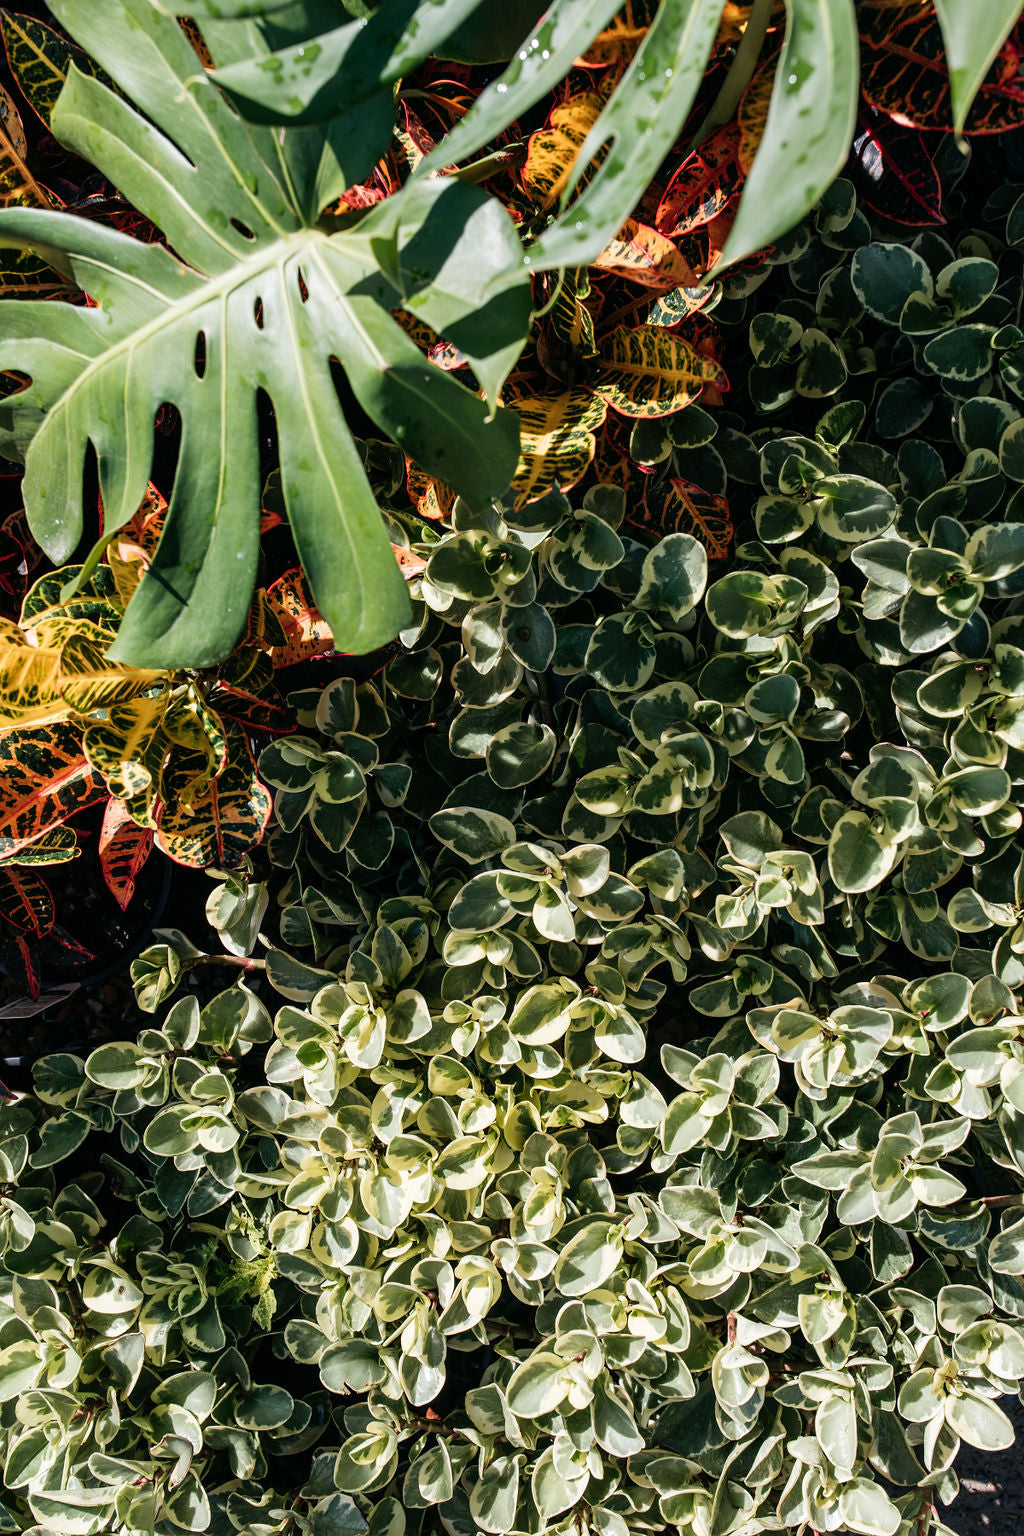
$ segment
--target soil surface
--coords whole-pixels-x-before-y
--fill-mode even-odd
[[[1024,1407],[1011,1398],[1001,1404],[1013,1421],[1018,1442],[1006,1452],[987,1453],[964,1446],[955,1466],[961,1482],[961,1491],[955,1502],[940,1513],[944,1523],[959,1536],[1022,1536],[1024,1529]]]

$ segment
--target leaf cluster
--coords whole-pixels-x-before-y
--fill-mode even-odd
[[[1020,1023],[1024,641],[1017,612],[1024,534],[1005,508],[1017,413],[998,357],[979,396],[950,374],[921,372],[954,429],[939,445],[908,436],[895,454],[868,433],[871,368],[850,372],[831,406],[796,390],[779,427],[700,409],[634,426],[638,454],[716,470],[749,517],[728,565],[681,532],[648,547],[628,534],[625,493],[607,484],[474,512],[462,500],[414,546],[413,621],[379,673],[293,694],[300,729],[264,749],[259,772],[275,794],[267,880],[246,868],[219,881],[207,911],[243,981],[211,996],[193,989],[216,959],[171,930],[132,966],[139,999],[158,1019],[136,1039],[41,1061],[34,1093],[4,1110],[2,1410],[9,1519],[71,1536],[157,1530],[560,1532],[847,1530],[871,1536],[945,1529],[935,1510],[954,1499],[959,1444],[1005,1448],[1013,1433],[998,1400],[1024,1379],[1024,1031]],[[891,248],[868,231],[840,256],[868,348],[895,309],[863,276]],[[767,270],[776,292],[823,235],[811,225]],[[802,356],[765,359],[769,326],[753,325],[751,370],[802,365]],[[1001,269],[1014,253],[995,242],[968,257]]]

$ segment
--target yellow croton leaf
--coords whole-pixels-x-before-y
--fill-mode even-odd
[[[190,806],[192,799],[201,794],[211,778],[224,771],[228,762],[227,739],[228,723],[206,705],[197,689],[191,687],[175,691],[164,722],[168,738],[168,765],[174,765],[177,754],[172,749],[179,748],[196,760],[190,780],[176,768],[177,786],[174,798]],[[161,783],[161,795],[166,804],[170,797]]]
[[[578,152],[605,104],[597,92],[590,91],[569,97],[564,103],[552,110],[548,123],[529,137],[527,158],[521,172],[522,185],[538,209],[545,210],[552,208],[563,192]]]
[[[653,418],[672,414],[692,402],[706,386],[727,387],[728,381],[721,366],[712,358],[704,357],[681,337],[658,326],[647,325],[633,328],[618,327],[602,340],[599,355],[590,366],[588,381],[592,390],[616,410],[631,418]]]
[[[82,626],[76,633],[69,635],[59,652],[59,688],[61,697],[66,706],[77,714],[86,715],[139,696],[160,683],[168,674],[158,671],[132,668],[108,661],[105,654],[110,644],[110,636],[101,629]]]
[[[775,77],[775,61],[769,61],[758,69],[752,78],[741,100],[737,115],[741,133],[737,156],[743,175],[749,175],[764,134]]]
[[[156,840],[161,849],[176,862],[201,867],[233,868],[263,836],[270,818],[273,803],[269,792],[261,782],[243,732],[237,725],[228,723],[225,770],[208,780],[200,793],[195,792],[195,767],[183,757],[166,776],[167,802],[162,813]]]
[[[168,748],[165,722],[172,695],[167,692],[154,697],[142,698],[111,708],[103,719],[93,719],[86,722],[83,735],[83,746],[90,766],[105,779],[112,794],[128,802],[132,818],[140,824],[155,827],[161,774]]]
[[[582,357],[594,355],[596,348],[593,318],[585,302],[591,292],[589,280],[585,269],[569,269],[560,275],[555,295],[547,314],[547,321],[551,332],[570,354]]]
[[[0,86],[0,206],[19,205],[48,208],[56,205],[57,200],[37,182],[27,164],[27,143],[22,121],[15,102],[6,89]]]
[[[657,0],[628,0],[608,27],[598,35],[588,49],[574,62],[578,68],[601,68],[627,62],[634,56],[657,10]]]
[[[504,402],[517,412],[521,425],[520,458],[512,485],[516,507],[522,506],[545,492],[554,484],[566,489],[576,484],[584,475],[594,456],[596,443],[594,434],[603,422],[607,409],[605,402],[586,389],[528,391],[524,388],[514,388],[505,391]]]
[[[0,729],[48,723],[101,709],[137,696],[153,686],[163,674],[120,666],[105,659],[111,636],[104,628],[82,620],[72,621],[52,616],[29,632],[9,621],[0,621]]]
[[[24,631],[10,620],[0,618],[0,728],[5,729],[32,723],[43,723],[60,718],[66,712],[58,692],[59,654],[56,650],[42,650],[32,645]]]

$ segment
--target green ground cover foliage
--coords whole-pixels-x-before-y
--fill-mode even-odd
[[[480,515],[458,501],[411,585],[414,618],[380,672],[295,695],[300,729],[264,750],[259,770],[275,794],[269,870],[224,876],[207,909],[243,979],[223,990],[183,990],[211,961],[174,930],[133,964],[136,989],[154,1024],[136,1039],[39,1062],[35,1092],[1,1111],[0,1326],[5,1528],[77,1536],[178,1530],[326,1536],[691,1530],[697,1536],[811,1529],[891,1536],[943,1530],[959,1446],[1008,1447],[1013,1431],[998,1401],[1024,1378],[1024,878],[1019,797],[1024,771],[1024,536],[1017,209],[1001,232],[897,244],[875,239],[846,182],[766,267],[727,286],[721,316],[749,334],[752,417],[700,409],[635,426],[633,455],[749,501],[751,514],[727,563],[681,532],[647,548],[624,529],[625,494],[606,484]]]
[[[106,747],[99,798],[125,796],[133,825],[198,866],[232,844],[205,909],[221,948],[169,928],[132,963],[142,1033],[36,1062],[33,1091],[0,1101],[0,1536],[218,1536],[754,1536],[777,1531],[948,1536],[960,1447],[1009,1448],[1005,1399],[1024,1383],[1024,739],[1024,201],[999,188],[983,224],[898,236],[836,179],[858,110],[858,29],[882,25],[846,0],[751,6],[750,36],[774,26],[780,64],[726,259],[774,245],[720,279],[705,309],[725,344],[687,393],[616,395],[630,484],[608,484],[585,417],[572,488],[512,494],[519,428],[510,402],[491,411],[532,327],[565,304],[579,333],[544,378],[569,392],[594,354],[586,275],[698,101],[722,16],[720,0],[667,0],[595,110],[563,193],[518,222],[490,189],[491,159],[460,177],[429,173],[481,151],[558,88],[617,7],[560,0],[535,58],[481,42],[470,3],[194,1],[191,32],[158,0],[53,0],[53,9],[110,74],[71,70],[51,126],[154,221],[151,241],[43,204],[0,212],[0,246],[32,251],[100,303],[4,301],[2,447],[25,457],[27,513],[58,560],[79,540],[81,465],[94,451],[108,524],[86,565],[36,583],[20,627],[5,619],[7,730],[60,727],[79,779],[98,771],[74,731]],[[252,620],[264,492],[258,392],[276,410],[279,504],[339,645],[391,643],[372,664],[291,694],[296,731],[270,699],[275,643]],[[339,206],[391,145],[400,82],[438,47],[496,74],[451,135],[373,206]],[[153,465],[152,414],[169,402],[186,423],[163,537],[133,576],[104,545],[136,513]],[[936,5],[958,127],[1021,7],[994,0],[977,30],[946,0]],[[243,790],[261,798],[232,843],[226,791],[195,778],[229,736]],[[661,286],[641,330],[696,315],[707,289]],[[397,511],[409,456],[434,487],[436,518]],[[398,311],[458,347],[460,382],[430,361]],[[952,141],[927,164],[953,206],[960,164]],[[17,856],[47,854],[35,822]]]

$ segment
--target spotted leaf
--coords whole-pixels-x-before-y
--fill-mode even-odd
[[[609,25],[596,36],[592,44],[575,61],[578,68],[601,69],[627,62],[633,57],[653,18],[657,8],[657,0],[627,0]]]
[[[159,847],[177,862],[193,866],[229,869],[239,865],[247,852],[263,837],[273,808],[270,793],[258,778],[252,754],[240,728],[229,725],[227,735],[227,762],[223,771],[209,780],[206,790],[190,797],[189,785],[202,763],[182,759],[164,779],[165,805],[161,815],[156,840]]]
[[[905,126],[948,131],[954,124],[954,110],[950,95],[949,63],[939,22],[932,7],[910,6],[896,9],[877,9],[862,24],[862,55],[861,90],[867,101]],[[996,53],[967,114],[965,124],[967,134],[998,133],[1024,124],[1024,87],[1020,79],[1018,45],[1011,36]],[[1001,0],[984,8],[997,15],[1006,10]],[[974,20],[976,8],[972,7],[964,15]]]
[[[521,425],[520,458],[513,484],[517,507],[524,505],[556,484],[565,489],[575,485],[586,472],[595,454],[595,432],[602,425],[607,409],[606,402],[586,389],[550,390],[533,393],[522,390],[505,396],[519,416]]]
[[[14,101],[8,92],[0,86],[0,205],[21,204],[32,206],[55,206],[57,201],[36,180],[27,163],[27,143],[20,115]]]
[[[0,14],[0,29],[11,70],[26,100],[45,125],[49,126],[53,110],[72,64],[79,70],[110,85],[111,81],[86,52],[49,25],[31,16],[3,10]]]
[[[740,190],[744,176],[738,159],[742,130],[735,124],[728,124],[714,133],[695,151],[684,160],[672,177],[659,203],[655,219],[656,228],[672,238],[705,225],[725,211]]]
[[[665,292],[679,287],[693,289],[698,277],[672,241],[655,229],[634,219],[629,219],[596,259],[594,266],[656,292]]]
[[[43,879],[32,870],[5,866],[0,873],[0,920],[33,939],[43,938],[51,929],[56,918],[52,894]]]
[[[666,478],[651,476],[647,481],[640,513],[630,519],[633,526],[644,532],[660,538],[678,532],[689,534],[703,545],[710,559],[723,559],[728,556],[734,532],[729,506],[725,497],[707,492],[697,485],[679,477]]]
[[[266,592],[266,599],[284,634],[284,644],[272,648],[270,655],[276,670],[332,653],[334,649],[333,636],[329,626],[317,609],[301,569],[293,568],[282,575]]]
[[[107,797],[106,787],[83,753],[78,731],[68,725],[60,723],[41,727],[32,726],[0,733],[0,858],[17,854],[73,815]]]
[[[536,207],[542,210],[550,209],[556,204],[566,187],[572,167],[580,148],[604,106],[602,97],[593,90],[569,97],[563,104],[552,110],[547,124],[529,137],[526,161],[521,172],[522,185]]]
[[[115,798],[110,800],[105,808],[98,846],[101,867],[105,883],[123,911],[127,908],[134,894],[136,879],[152,848],[153,834],[151,829],[141,827],[134,822],[124,802]]]
[[[674,413],[696,399],[707,385],[727,388],[728,380],[716,359],[701,355],[688,341],[660,327],[647,325],[630,329],[619,326],[603,340],[590,374],[591,387],[611,406],[629,417],[655,417]]]
[[[407,460],[407,491],[420,516],[432,521],[449,519],[456,497],[451,488],[418,468],[411,460]]]

